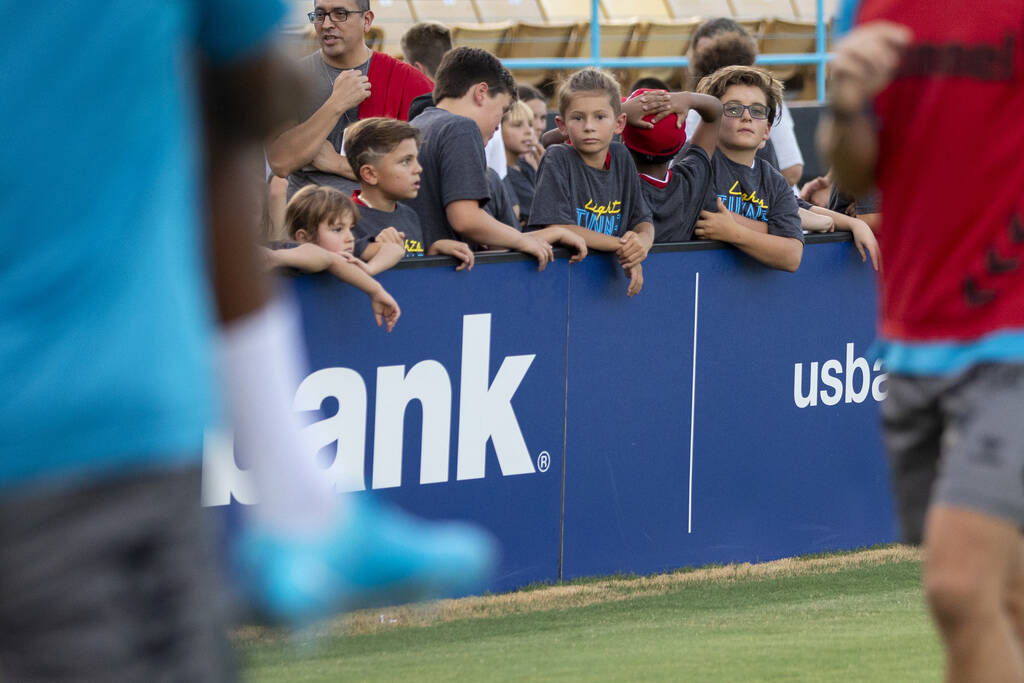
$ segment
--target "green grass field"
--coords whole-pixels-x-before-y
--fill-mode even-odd
[[[240,629],[236,636],[246,681],[618,680],[745,681],[931,681],[941,680],[941,652],[920,593],[920,560],[916,552],[901,546],[849,554],[681,572],[654,577],[596,580],[501,595],[361,613],[325,627],[320,635],[297,642],[278,633],[254,628]]]

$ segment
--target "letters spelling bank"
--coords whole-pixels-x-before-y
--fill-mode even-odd
[[[456,480],[484,478],[487,441],[492,440],[502,476],[530,474],[536,472],[511,402],[536,354],[507,356],[489,384],[491,314],[464,315],[463,319]],[[404,365],[378,367],[376,383],[372,489],[400,487],[405,409],[412,400],[420,400],[423,412],[419,484],[448,482],[452,401],[452,384],[447,369],[435,360],[422,360],[407,371]],[[303,434],[314,453],[332,444],[337,444],[335,461],[324,471],[339,491],[365,490],[364,463],[368,401],[366,384],[361,374],[349,368],[337,367],[318,370],[306,377],[297,390],[293,407],[298,412],[317,411],[325,399],[334,398],[339,406],[336,414],[306,427]],[[204,449],[203,502],[205,506],[228,505],[233,497],[242,504],[256,503],[250,474],[236,466],[230,435],[210,434]]]

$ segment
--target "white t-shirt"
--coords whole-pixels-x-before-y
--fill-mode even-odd
[[[485,146],[485,153],[487,166],[495,170],[500,178],[503,179],[507,176],[507,161],[500,123],[498,129],[492,136]]]

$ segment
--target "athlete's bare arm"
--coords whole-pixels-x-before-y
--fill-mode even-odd
[[[833,82],[830,110],[818,132],[818,144],[823,154],[832,165],[834,176],[840,186],[858,196],[866,192],[874,185],[877,156],[877,135],[874,124],[866,110],[870,100],[886,86],[894,76],[903,50],[911,39],[911,33],[906,27],[893,23],[880,21],[866,24],[852,31],[838,46],[832,65]]]

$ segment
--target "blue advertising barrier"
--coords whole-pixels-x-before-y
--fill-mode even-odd
[[[374,328],[366,296],[324,274],[294,278],[294,291],[302,313],[310,371],[296,392],[295,409],[306,418],[326,477],[348,495],[376,495],[426,518],[469,518],[494,532],[505,554],[491,590],[507,590],[534,582],[622,571],[644,573],[713,562],[750,561],[893,541],[896,535],[877,422],[877,401],[885,392],[884,372],[863,358],[874,335],[874,276],[846,240],[813,238],[795,275],[765,269],[736,251],[705,243],[655,248],[646,262],[643,293],[627,300],[625,278],[612,257],[596,254],[573,266],[562,257],[537,274],[535,263],[517,255],[484,255],[471,272],[454,272],[446,259],[423,259],[386,272],[378,278],[402,305],[402,317],[390,335]],[[204,505],[255,502],[229,444],[210,442],[205,461]]]

